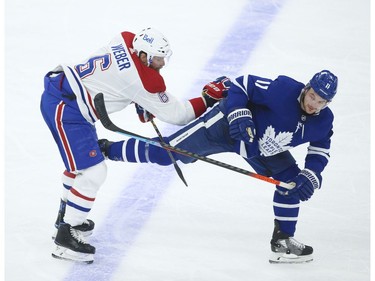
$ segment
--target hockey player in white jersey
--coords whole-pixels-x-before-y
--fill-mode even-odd
[[[87,218],[90,211],[93,206],[98,190],[105,180],[107,171],[103,156],[97,143],[98,139],[94,124],[98,119],[93,102],[94,97],[99,93],[103,93],[108,113],[120,111],[132,103],[143,108],[162,121],[178,125],[184,125],[198,117],[222,98],[222,91],[203,92],[201,96],[182,102],[168,92],[163,79],[159,72],[163,67],[166,61],[172,53],[169,42],[165,36],[153,28],[147,28],[136,34],[129,32],[123,32],[112,39],[110,43],[97,51],[85,60],[75,65],[60,65],[53,70],[47,73],[44,79],[45,88],[41,100],[41,112],[57,144],[66,169],[62,175],[63,190],[57,219],[55,225],[57,229],[54,239],[56,246],[52,256],[58,258],[92,263],[96,248],[86,241],[85,237],[92,233],[95,223]]]

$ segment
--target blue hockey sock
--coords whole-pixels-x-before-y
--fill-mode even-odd
[[[172,164],[171,160],[166,150],[160,147],[148,144],[149,143],[142,142],[135,139],[128,139],[128,140],[117,142],[112,143],[108,150],[108,157],[110,160],[127,162],[136,163],[148,163],[146,162],[156,163],[164,166]],[[176,160],[178,159],[178,155],[173,153]]]
[[[125,141],[115,142],[110,146],[108,153],[108,158],[115,161],[120,161],[136,163],[144,163],[148,162],[146,155],[146,143],[133,139],[129,139]]]
[[[280,230],[290,236],[294,236],[295,231],[298,218],[299,208],[299,200],[294,198],[288,198],[283,195],[279,194],[279,192],[275,191],[274,196],[273,202],[273,206],[275,218],[279,223]]]
[[[110,160],[119,161],[125,161],[123,160],[122,151],[122,147],[124,143],[124,141],[119,141],[121,142],[114,142],[109,148],[107,154],[108,152],[108,157]]]

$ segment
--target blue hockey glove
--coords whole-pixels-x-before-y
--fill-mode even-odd
[[[252,115],[250,110],[246,108],[239,108],[241,109],[236,109],[230,113],[229,113],[227,118],[229,123],[229,131],[230,135],[233,139],[240,140],[244,141],[245,143],[252,144],[254,143],[256,132],[254,123],[252,119]]]
[[[217,102],[227,96],[227,95],[231,82],[229,78],[225,76],[221,76],[221,77],[216,78],[216,80],[212,82],[210,82],[204,86],[202,91],[202,95],[205,100],[206,104],[207,107],[211,107]]]
[[[300,199],[302,201],[306,201],[311,198],[313,194],[315,189],[319,189],[321,185],[322,178],[320,174],[316,174],[312,171],[308,169],[304,169],[291,181],[296,183],[295,187],[288,192],[288,195],[292,197]]]
[[[136,111],[141,122],[144,123],[151,121],[154,117],[153,115],[146,110],[141,106],[136,103],[135,104]]]

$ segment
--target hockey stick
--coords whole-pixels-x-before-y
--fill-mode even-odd
[[[125,135],[125,136],[140,140],[140,141],[148,143],[152,145],[160,147],[166,150],[174,152],[183,155],[206,162],[223,168],[243,174],[272,184],[278,185],[287,189],[292,189],[294,185],[277,180],[255,173],[216,160],[190,152],[180,148],[172,146],[164,142],[157,141],[150,138],[146,137],[127,131],[116,126],[110,119],[106,110],[103,95],[102,93],[98,93],[94,99],[95,108],[102,124],[106,129]]]
[[[184,177],[180,168],[176,162],[176,161],[173,156],[170,150],[167,150],[168,155],[170,158],[178,175],[185,185],[188,186],[188,185]],[[163,137],[160,132],[153,119],[153,118],[150,119],[151,123],[153,126],[158,136],[161,143],[165,143]]]

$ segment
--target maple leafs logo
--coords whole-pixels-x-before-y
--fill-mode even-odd
[[[293,137],[293,133],[291,132],[281,132],[276,135],[275,130],[272,126],[268,126],[262,138],[259,139],[259,148],[262,156],[270,156],[288,150],[292,148],[293,147],[288,145],[291,143]]]

